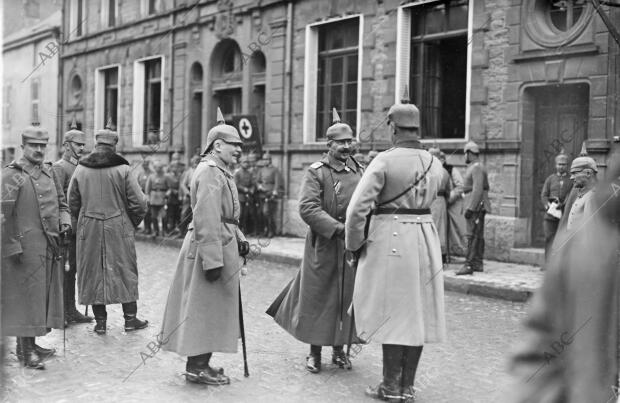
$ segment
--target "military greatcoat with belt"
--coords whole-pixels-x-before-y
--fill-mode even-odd
[[[64,324],[63,313],[62,274],[59,260],[60,252],[59,232],[61,224],[70,224],[69,210],[61,184],[57,181],[49,164],[34,165],[23,157],[2,169],[2,210],[3,215],[2,232],[2,265],[1,298],[2,336],[34,337],[48,334],[50,328],[62,328]],[[21,253],[21,260],[17,261],[15,256]]]
[[[334,346],[348,344],[351,317],[347,314],[352,298],[354,282],[354,272],[344,261],[344,240],[334,237],[339,226],[343,227],[347,207],[352,194],[362,175],[361,165],[351,158],[344,164],[327,154],[321,160],[311,165],[304,177],[300,191],[299,210],[301,218],[310,226],[305,241],[304,255],[300,271],[267,311],[279,325],[300,341],[314,345]],[[353,342],[360,342],[355,336]]]
[[[379,154],[367,168],[350,201],[346,219],[346,245],[349,250],[361,250],[357,271],[353,300],[357,334],[372,335],[372,340],[384,344],[418,346],[426,343],[443,341],[445,336],[444,297],[440,240],[430,212],[431,203],[436,197],[444,170],[440,161],[424,150],[417,149],[419,142],[406,141],[393,148]],[[384,213],[371,215],[367,236],[365,230],[367,217],[374,207],[381,205]],[[418,181],[417,185],[402,196],[387,203]]]
[[[190,187],[193,218],[183,243],[165,308],[161,333],[165,342],[161,348],[186,356],[194,356],[211,352],[233,353],[237,351],[238,339],[240,335],[239,318],[239,273],[241,265],[237,243],[246,239],[237,226],[240,210],[237,189],[232,175],[219,157],[209,154],[202,159],[192,177]],[[214,282],[210,282],[205,279],[204,271],[214,269],[222,267],[221,277]]]

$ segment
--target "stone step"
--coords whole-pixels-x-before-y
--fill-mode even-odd
[[[515,263],[533,265],[541,267],[544,265],[544,248],[535,248],[511,248],[509,261]]]

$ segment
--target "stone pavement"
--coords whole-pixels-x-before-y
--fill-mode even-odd
[[[523,302],[527,300],[542,283],[543,273],[539,267],[527,265],[486,260],[484,262],[484,273],[475,273],[471,276],[455,276],[454,271],[460,268],[464,259],[454,258],[461,263],[448,264],[444,269],[444,282],[446,290],[482,296]],[[284,263],[299,266],[303,256],[304,238],[282,237],[273,238],[250,238],[252,254],[256,259],[279,263]],[[155,239],[140,235],[139,239],[153,242],[162,243],[166,245],[180,247],[183,239]]]
[[[58,348],[58,356],[49,360],[45,371],[24,370],[15,359],[14,338],[10,339],[4,368],[5,376],[4,402],[68,402],[80,401],[103,402],[291,402],[374,402],[363,395],[364,387],[378,383],[381,377],[381,346],[373,342],[362,347],[353,358],[353,371],[340,370],[329,363],[330,351],[326,348],[323,355],[324,370],[316,375],[304,371],[304,361],[308,348],[283,331],[264,312],[275,297],[296,273],[297,267],[284,264],[255,260],[248,262],[248,275],[242,278],[242,284],[250,376],[244,379],[241,349],[235,354],[214,354],[214,365],[223,366],[232,380],[231,385],[221,387],[187,384],[182,375],[186,359],[170,352],[149,350],[157,341],[163,311],[178,255],[178,249],[155,243],[138,242],[137,249],[140,283],[139,316],[150,320],[150,327],[141,331],[126,333],[122,330],[123,321],[120,306],[114,304],[108,308],[108,332],[106,336],[94,335],[92,323],[73,326],[66,330],[66,353],[62,354],[62,331],[57,330],[37,340],[42,346]],[[513,380],[506,372],[509,357],[514,345],[524,338],[521,323],[525,316],[525,304],[448,292],[445,297],[448,337],[445,343],[425,345],[416,380],[419,396],[418,403],[449,403],[456,402],[495,403],[505,401]]]

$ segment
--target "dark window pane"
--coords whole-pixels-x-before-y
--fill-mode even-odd
[[[345,104],[346,109],[356,109],[357,103],[357,83],[351,83],[353,84],[348,84],[346,87],[346,101],[347,99],[346,106]]]
[[[339,57],[340,58],[337,58],[331,59],[331,77],[330,79],[331,83],[339,83],[343,82],[343,59]]]
[[[116,2],[118,0],[108,0],[108,26],[112,27],[115,26]]]
[[[438,33],[444,31],[444,26],[445,19],[443,7],[435,9],[429,11],[426,16],[426,25],[425,34],[431,34]]]
[[[468,20],[468,10],[467,5],[457,6],[449,7],[447,11],[448,13],[448,30],[458,30],[467,28]]]
[[[411,23],[411,28],[412,36],[420,36],[424,34],[424,16],[423,7],[411,7],[412,18]]]
[[[325,83],[326,82],[326,78],[327,66],[326,68],[327,59],[325,58],[320,58],[318,64],[318,70],[317,74],[318,76],[318,84],[321,85]]]
[[[319,51],[332,50],[355,46],[357,46],[359,42],[359,18],[351,18],[344,20],[328,24],[324,24],[319,27]]]
[[[357,54],[346,57],[348,58],[347,59],[347,74],[346,81],[350,82],[353,81],[357,81],[358,65],[358,58]]]
[[[342,109],[342,94],[343,86],[341,85],[333,85],[330,90],[331,90],[329,102],[330,102],[329,106],[330,108],[335,107],[338,109]]]

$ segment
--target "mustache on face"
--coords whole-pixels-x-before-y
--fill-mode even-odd
[[[343,148],[339,151],[342,153],[350,153],[351,150],[348,148]]]

